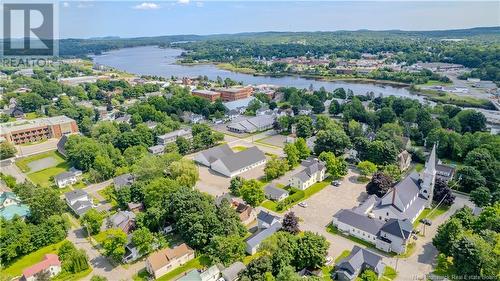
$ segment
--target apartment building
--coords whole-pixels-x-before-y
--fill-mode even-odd
[[[192,95],[200,97],[208,100],[211,102],[213,102],[220,98],[221,94],[218,92],[207,90],[193,90],[192,93]]]
[[[220,98],[224,101],[233,101],[247,98],[251,96],[253,92],[253,88],[250,86],[246,86],[248,87],[243,87],[223,88],[218,88],[213,91],[220,93]]]
[[[31,120],[22,120],[0,124],[0,137],[6,138],[6,140],[15,144],[21,144],[34,142],[52,138],[59,138],[66,134],[78,133],[78,127],[76,121],[66,116],[57,116],[55,117],[39,118]]]

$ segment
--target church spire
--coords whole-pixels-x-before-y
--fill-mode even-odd
[[[422,179],[420,193],[425,199],[429,200],[427,204],[429,208],[432,202],[435,181],[436,173],[436,146],[434,143],[432,150],[426,163],[425,168],[421,177]]]

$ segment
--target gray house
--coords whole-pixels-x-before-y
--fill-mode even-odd
[[[252,255],[256,253],[261,242],[273,234],[281,229],[282,225],[280,221],[280,218],[266,212],[262,211],[257,215],[258,225],[258,230],[250,237],[246,241],[246,252]]]
[[[135,179],[133,175],[129,173],[115,177],[113,180],[114,187],[117,191],[124,187],[132,185],[134,183]]]
[[[148,147],[148,152],[149,152],[154,155],[160,155],[164,153],[165,147],[164,145],[156,145],[154,146]]]
[[[382,257],[370,251],[361,248],[357,246],[354,246],[349,256],[342,260],[336,265],[334,274],[334,278],[337,280],[346,281],[355,280],[360,273],[365,270],[369,269],[373,271],[381,277],[385,269],[385,265],[382,261]]]
[[[232,264],[228,267],[222,270],[221,273],[222,279],[223,277],[225,281],[234,281],[238,280],[238,274],[246,268],[244,264],[243,263],[238,261]]]
[[[178,137],[182,137],[187,139],[191,139],[192,138],[192,134],[190,129],[180,129],[157,137],[157,144],[160,145],[166,145],[170,143],[175,142]]]
[[[82,216],[84,214],[93,207],[92,201],[89,195],[84,191],[80,189],[75,189],[75,190],[68,192],[64,194],[65,198],[65,200],[70,209],[78,216]]]
[[[289,196],[289,192],[288,191],[278,187],[274,184],[271,183],[264,188],[265,195],[268,199],[276,201],[280,201],[288,197]]]

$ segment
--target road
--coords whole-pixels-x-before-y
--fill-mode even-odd
[[[107,258],[101,255],[101,253],[95,248],[92,245],[86,237],[86,231],[82,228],[73,228],[69,231],[67,239],[73,243],[76,247],[85,251],[88,257],[90,263],[93,269],[93,272],[81,280],[90,280],[93,275],[98,275],[106,277],[109,280],[132,280],[134,275],[142,269],[145,268],[145,261],[139,261],[125,268],[119,265],[115,266],[109,262]]]

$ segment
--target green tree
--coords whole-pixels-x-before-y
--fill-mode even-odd
[[[373,163],[369,161],[365,160],[366,161],[359,162],[357,166],[357,167],[360,171],[360,174],[364,176],[370,176],[377,171],[377,166]]]
[[[104,218],[101,213],[94,209],[91,209],[85,213],[80,219],[82,225],[86,226],[86,228],[89,232],[90,235],[94,235],[99,233]]]
[[[491,247],[480,237],[476,235],[472,234],[473,235],[464,235],[459,239],[456,242],[453,248],[452,253],[454,267],[457,274],[465,276],[482,276],[482,269],[488,259],[488,257],[491,253]]]
[[[184,159],[180,159],[182,160],[172,162],[168,167],[167,173],[181,185],[189,187],[194,187],[198,179],[199,175],[198,168],[192,160]]]
[[[243,184],[240,190],[240,193],[243,199],[249,204],[254,207],[258,206],[261,202],[265,200],[265,195],[260,183],[253,179],[249,179],[251,180],[246,180]]]
[[[305,159],[309,156],[311,152],[306,143],[305,139],[301,138],[297,138],[294,144],[298,151],[299,158],[301,159]]]
[[[334,153],[324,151],[319,155],[319,159],[324,162],[325,162],[327,172],[334,178],[340,178],[346,175],[347,175],[347,164],[345,160],[341,157],[336,157]]]
[[[107,281],[107,278],[104,277],[99,275],[93,275],[90,280],[93,281]]]
[[[17,151],[13,145],[9,142],[5,141],[1,143],[0,144],[0,159],[6,159],[15,156],[15,155]]]
[[[271,258],[268,256],[263,256],[253,260],[247,265],[246,269],[241,272],[239,276],[241,281],[270,281],[275,279],[268,280],[270,279],[266,278],[268,276],[272,277],[271,271],[273,270]]]
[[[483,207],[489,204],[492,198],[492,196],[489,189],[485,187],[479,187],[474,190],[470,192],[470,197],[471,201],[475,203],[477,207]]]
[[[216,207],[216,215],[220,223],[217,229],[217,234],[225,236],[226,235],[231,235],[236,234],[234,235],[244,236],[247,232],[246,228],[242,224],[238,214],[235,210],[231,205],[227,199],[223,199],[221,203]]]
[[[141,255],[144,255],[152,251],[152,246],[154,241],[154,237],[152,233],[151,233],[149,229],[143,227],[134,231],[132,235],[132,240],[133,244],[137,247],[138,250]]]
[[[296,268],[319,268],[324,265],[327,252],[329,244],[323,236],[307,231],[300,237],[297,242],[297,251],[295,254],[295,258],[294,263]]]
[[[110,257],[116,261],[120,261],[125,253],[125,246],[127,242],[127,235],[119,227],[114,229],[108,229],[105,233],[106,237],[103,243],[104,254],[109,257]]]
[[[485,186],[486,182],[486,180],[476,168],[468,166],[463,166],[457,170],[456,176],[458,177],[459,181],[460,190],[464,192],[468,192],[468,193],[480,187],[481,187]]]
[[[235,177],[234,177],[230,180],[230,184],[229,189],[232,195],[233,194],[235,196],[240,196],[240,189],[242,186],[244,181],[241,177],[237,176]]]
[[[442,253],[443,253],[447,256],[451,256],[454,245],[458,239],[460,239],[464,232],[464,229],[459,219],[453,218],[449,220],[444,224],[440,225],[436,234],[432,241],[434,246]]]
[[[312,120],[309,116],[299,116],[296,123],[296,135],[301,138],[305,139],[310,137],[313,133],[313,129]]]
[[[272,159],[268,160],[265,166],[264,171],[267,180],[271,180],[280,177],[284,175],[288,169],[288,163],[286,159],[281,159],[276,157],[272,157]]]
[[[336,100],[332,100],[329,107],[329,113],[332,115],[338,115],[341,111],[341,107],[338,101]]]
[[[314,152],[318,155],[325,151],[330,151],[335,153],[335,155],[339,155],[343,154],[344,150],[352,145],[351,144],[350,139],[342,129],[334,128],[326,130],[318,131],[317,137],[314,148]]]
[[[354,120],[350,120],[348,124],[348,128],[349,136],[352,138],[359,137],[363,136],[363,132],[362,125],[358,122]]]
[[[377,274],[372,270],[368,269],[365,269],[360,276],[360,279],[363,281],[377,281],[379,279]]]
[[[206,250],[207,254],[213,263],[221,263],[226,266],[228,266],[234,262],[242,260],[245,255],[246,246],[243,240],[240,236],[236,235],[232,235],[230,236],[217,236],[213,237],[208,245]]]
[[[287,156],[288,165],[292,168],[296,166],[299,162],[300,158],[299,156],[299,152],[296,146],[292,143],[287,143],[284,148],[284,151]]]
[[[182,137],[178,137],[175,142],[178,148],[179,153],[182,155],[184,155],[190,152],[191,150],[191,144],[186,138]]]
[[[147,155],[148,153],[147,149],[143,146],[132,146],[128,148],[123,152],[123,156],[126,163],[131,166],[138,162],[141,158]]]

